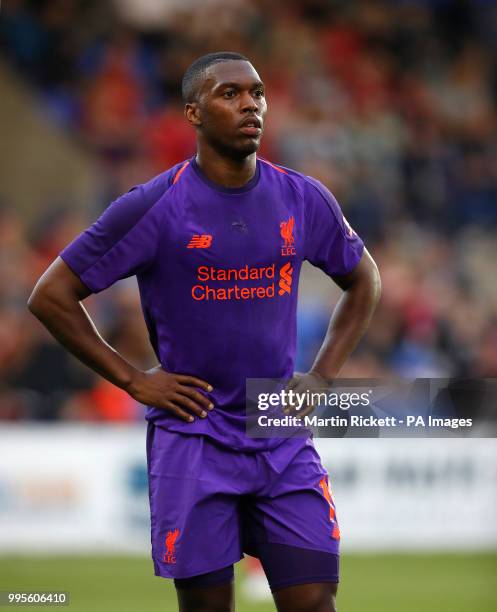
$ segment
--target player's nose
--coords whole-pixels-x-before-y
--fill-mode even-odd
[[[250,92],[245,92],[240,99],[240,105],[241,111],[245,113],[250,112],[254,113],[258,111],[259,107],[257,102]]]

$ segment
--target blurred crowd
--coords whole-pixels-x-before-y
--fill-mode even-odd
[[[102,202],[89,202],[88,211],[47,210],[30,226],[3,201],[0,213],[0,416],[4,418],[127,420],[141,418],[143,410],[124,393],[93,375],[58,347],[26,310],[26,299],[36,279],[63,246],[73,238],[111,198],[194,153],[194,135],[183,119],[179,93],[182,73],[195,57],[214,50],[234,50],[249,56],[266,83],[269,109],[262,153],[273,161],[317,177],[335,193],[352,225],[364,239],[379,265],[383,282],[383,299],[366,337],[342,373],[352,377],[497,377],[497,289],[495,269],[497,258],[497,3],[489,0],[397,0],[341,2],[330,0],[199,0],[158,2],[50,0],[10,0],[0,13],[0,53],[30,85],[47,118],[70,133],[75,142],[91,152],[106,181]],[[138,367],[153,366],[134,281],[126,281],[87,302],[105,338]],[[303,298],[299,314],[298,370],[308,367],[321,341],[338,294],[319,300],[311,292]]]

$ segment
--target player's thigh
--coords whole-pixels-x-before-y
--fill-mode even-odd
[[[254,543],[250,553],[259,558],[267,578],[271,590],[277,600],[284,599],[290,601],[284,594],[287,590],[302,586],[302,590],[297,588],[294,592],[303,594],[299,601],[304,602],[308,600],[309,605],[315,601],[331,601],[327,594],[336,595],[337,587],[339,580],[339,555],[333,552],[269,542]],[[311,588],[307,585],[315,585]],[[308,609],[313,610],[312,605]],[[304,606],[303,610],[308,610]]]
[[[232,612],[234,609],[234,590],[232,584],[225,584],[212,587],[199,588],[185,591],[177,589],[178,607],[179,612]]]
[[[274,601],[278,612],[336,612],[336,597],[338,584],[334,583],[313,583],[309,584],[302,584],[287,587],[273,592]]]
[[[203,575],[175,581],[179,612],[231,612],[234,608],[233,566],[232,565],[220,570]]]

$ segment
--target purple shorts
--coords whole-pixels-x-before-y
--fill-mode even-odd
[[[270,544],[283,545],[338,555],[340,535],[327,475],[311,439],[288,439],[271,451],[245,453],[222,447],[205,436],[172,433],[149,422],[147,434],[147,451],[151,521],[152,554],[156,576],[181,579],[219,570],[241,560],[244,552],[255,557]]]

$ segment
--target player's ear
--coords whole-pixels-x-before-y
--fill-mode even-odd
[[[187,120],[193,127],[197,127],[201,125],[200,110],[199,105],[195,102],[185,104],[184,114]]]

